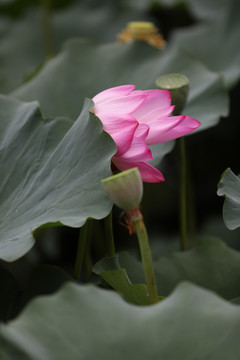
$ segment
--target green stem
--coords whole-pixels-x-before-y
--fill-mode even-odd
[[[90,219],[87,221],[91,224],[88,225],[87,240],[85,249],[83,262],[84,268],[84,277],[87,282],[92,273],[93,262],[92,261],[92,237],[93,223],[94,219]]]
[[[108,256],[115,256],[115,248],[113,232],[112,219],[112,209],[108,216],[104,219],[105,237],[106,248]]]
[[[187,217],[186,196],[186,156],[185,141],[183,137],[179,138],[181,139],[178,139],[180,158],[180,234],[181,250],[184,251],[187,249]]]
[[[56,53],[56,48],[54,36],[54,31],[52,22],[51,11],[51,0],[41,0],[42,16],[42,33],[44,49],[47,56],[48,57],[53,57]]]
[[[74,278],[79,281],[80,281],[81,274],[83,265],[83,260],[86,248],[88,231],[89,223],[88,219],[86,222],[80,230],[78,242],[77,252],[75,264],[74,274]]]
[[[188,188],[187,195],[187,215],[188,235],[188,248],[192,248],[193,247],[195,243],[196,233],[196,211],[195,202],[196,204],[194,193],[194,188],[192,178],[190,175],[189,166],[188,166],[187,167],[187,185],[188,183],[187,190]],[[187,166],[188,164],[188,162],[187,161]]]
[[[136,219],[134,220],[133,220],[135,228],[137,233],[140,249],[143,265],[145,276],[147,286],[149,295],[150,303],[153,304],[158,302],[159,300],[156,283],[154,271],[150,246],[146,229],[144,223],[142,219]]]

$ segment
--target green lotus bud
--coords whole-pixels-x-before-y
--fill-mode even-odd
[[[189,81],[187,77],[185,75],[176,73],[171,73],[173,74],[169,74],[163,75],[157,78],[155,82],[157,88],[164,90],[169,90],[171,93],[171,101],[172,105],[175,105],[175,108],[173,112],[173,115],[180,115],[186,103],[189,90]]]
[[[102,185],[107,194],[114,204],[126,211],[138,207],[141,201],[143,193],[143,185],[140,173],[137,167],[132,169],[121,172],[118,174],[107,178],[102,181]]]

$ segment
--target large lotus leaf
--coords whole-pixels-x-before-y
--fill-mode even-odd
[[[44,61],[45,57],[42,40],[40,24],[41,24],[39,12],[30,12],[22,18],[13,20],[5,20],[4,18],[0,18],[0,22],[5,25],[1,35],[0,50],[0,61],[1,65],[0,70],[0,91],[6,93],[13,90],[23,82],[26,76],[33,72],[37,66],[38,66]]]
[[[197,18],[204,20],[212,21],[225,13],[229,4],[229,1],[223,0],[200,0],[202,1],[196,0],[185,0],[180,2],[179,0],[154,0],[156,1],[148,0],[131,0],[127,2],[129,3],[137,9],[141,9],[146,11],[154,4],[155,6],[158,5],[164,9],[167,8],[172,8],[176,7],[180,8],[180,3],[183,9],[184,4],[187,9]]]
[[[102,42],[115,40],[117,35],[125,28],[127,22],[135,20],[142,20],[146,21],[150,19],[148,12],[141,12],[140,9],[132,8],[131,2],[120,0],[103,0],[100,2],[97,0],[80,0],[82,1],[77,1],[63,11],[58,11],[53,14],[53,21],[56,41],[58,46],[66,39],[77,36],[86,37],[98,40]]]
[[[229,6],[231,2],[232,1],[220,0],[200,0],[202,1],[196,0],[185,0],[186,5],[193,14],[193,15],[202,20],[212,22],[216,20],[214,19],[219,19],[220,16],[224,16],[225,13],[229,10]],[[173,1],[171,0],[161,0],[164,2]],[[179,2],[176,0],[172,0],[176,3]]]
[[[223,209],[223,215],[224,221],[227,227],[231,230],[233,230],[240,227],[240,175],[236,175],[230,170],[232,169],[227,169],[224,173],[219,183],[218,188],[217,194],[220,196],[224,196],[225,198]]]
[[[184,114],[197,118],[202,124],[200,130],[215,125],[219,120],[220,116],[228,114],[228,97],[220,76],[208,70],[193,56],[181,48],[176,48],[169,51],[162,52],[143,43],[123,44],[116,43],[104,44],[98,44],[85,40],[76,39],[68,42],[61,53],[54,59],[32,80],[15,91],[13,95],[24,100],[32,100],[37,99],[40,103],[43,113],[48,116],[62,115],[75,119],[79,110],[79,104],[85,96],[92,97],[98,92],[110,87],[130,83],[135,84],[138,89],[149,89],[155,87],[155,79],[160,75],[171,72],[181,72],[190,78],[190,90],[188,102]]]
[[[185,252],[177,252],[165,257],[160,257],[154,260],[154,266],[159,295],[162,296],[167,296],[179,282],[186,280],[190,281],[198,285],[216,292],[227,299],[232,299],[240,296],[240,253],[226,246],[223,242],[216,238],[205,238],[197,243],[196,247]],[[141,284],[145,283],[143,271],[141,263],[134,257],[129,254],[124,252],[119,254],[118,259],[114,262],[111,258],[111,263],[107,258],[99,261],[97,269],[101,268],[102,273],[105,269],[105,279],[107,278],[106,271],[112,271],[114,263],[116,268],[125,268],[130,280],[133,284]]]
[[[115,146],[109,135],[104,132],[100,121],[88,111],[93,104],[90,100],[86,101],[81,114],[73,125],[69,120],[61,118],[47,119],[42,119],[37,103],[23,103],[3,96],[0,97],[1,141],[0,164],[1,172],[0,195],[1,222],[0,229],[0,257],[5,260],[10,261],[17,259],[28,251],[34,242],[31,232],[42,224],[59,222],[74,227],[82,226],[88,217],[103,218],[110,210],[111,204],[101,187],[101,179],[110,175],[110,160],[115,151]]]
[[[201,237],[209,236],[213,236],[218,237],[225,240],[224,241],[225,243],[232,248],[236,249],[236,250],[240,251],[240,240],[239,242],[240,234],[240,228],[236,229],[235,231],[231,231],[231,230],[227,228],[223,221],[222,215],[218,214],[210,217],[210,216],[206,219],[200,230],[200,233]]]
[[[173,360],[181,359],[188,360],[213,359],[222,360],[238,358],[240,349],[239,337],[240,325],[240,310],[239,306],[228,303],[212,293],[187,283],[182,283],[169,298],[153,306],[141,307],[131,305],[123,301],[117,294],[91,286],[81,286],[73,284],[66,284],[56,295],[36,299],[28,306],[18,319],[2,327],[1,331],[2,345],[2,359],[57,360],[61,359],[78,360],[94,359],[105,360],[111,359],[142,360],[164,359]]]
[[[240,24],[240,2],[237,0],[229,0],[224,13],[208,25],[204,24],[176,32],[176,33],[172,40],[172,46],[174,47],[180,44],[192,51],[197,58],[209,67],[212,71],[216,71],[223,74],[225,83],[228,88],[233,86],[239,80],[240,72],[240,49],[238,45],[239,44]]]
[[[239,43],[240,21],[240,4],[238,0],[205,0],[201,1],[197,0],[184,0],[186,6],[194,16],[205,22],[180,30],[178,28],[172,41],[174,48],[178,43],[185,46],[193,52],[197,58],[207,65],[211,70],[222,73],[224,76],[227,87],[231,87],[238,81],[240,74],[240,52],[238,44]],[[154,3],[164,6],[171,7],[180,3],[178,0],[159,0]],[[146,9],[151,3],[151,1],[142,1]],[[137,1],[133,1],[135,2],[137,7]]]
[[[43,27],[44,23],[43,16],[43,12],[40,6],[27,11],[23,16],[13,20],[7,20],[3,17],[0,18],[0,34],[1,38],[0,47],[0,91],[6,93],[13,90],[34,73],[37,68],[48,58],[49,53],[58,52],[63,42],[71,37],[84,36],[102,41],[113,41],[121,30],[125,27],[126,23],[135,17],[141,20],[142,15],[134,9],[134,14],[128,6],[123,6],[117,1],[113,2],[108,0],[102,1],[88,0],[86,1],[76,1],[64,9],[53,10],[51,15],[53,34],[53,44],[45,43]],[[54,49],[49,49],[50,45]],[[145,17],[145,21],[149,17]]]

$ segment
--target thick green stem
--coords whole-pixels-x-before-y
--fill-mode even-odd
[[[185,141],[183,137],[179,139],[178,140],[179,149],[180,157],[180,209],[180,232],[181,250],[184,251],[187,249],[187,207],[186,202],[187,204],[186,193],[186,182],[187,178],[186,173],[186,156]]]
[[[86,248],[88,234],[89,220],[86,221],[86,222],[80,230],[78,242],[77,252],[75,264],[74,275],[75,279],[79,281],[81,276],[83,264],[83,260]]]
[[[105,237],[106,250],[109,257],[110,256],[115,256],[115,248],[113,232],[112,217],[112,209],[108,216],[104,219]]]
[[[156,283],[154,271],[153,267],[151,251],[147,233],[144,223],[142,219],[137,219],[133,220],[135,228],[137,233],[140,249],[143,266],[145,275],[146,282],[148,290],[150,303],[153,304],[158,302],[159,300]]]
[[[56,53],[56,48],[54,35],[54,31],[52,22],[51,11],[51,0],[41,0],[42,20],[42,33],[44,49],[47,57],[51,57],[55,55]]]

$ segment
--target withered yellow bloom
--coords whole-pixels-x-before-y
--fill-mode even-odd
[[[165,41],[163,37],[159,32],[156,26],[151,22],[129,22],[123,32],[118,35],[118,40],[121,42],[125,43],[129,43],[135,40],[145,41],[146,42],[152,46],[158,49],[162,49],[165,45]]]

